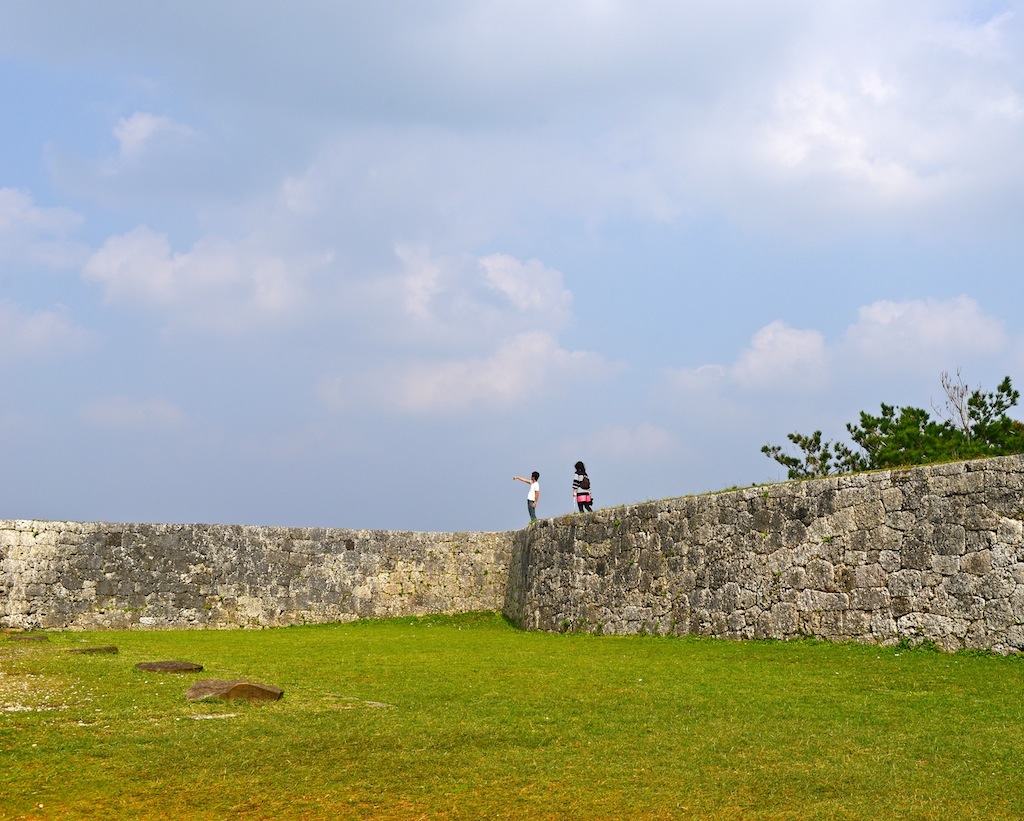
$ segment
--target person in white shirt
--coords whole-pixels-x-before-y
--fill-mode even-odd
[[[513,476],[514,480],[520,481],[530,485],[528,493],[527,501],[528,511],[532,522],[537,519],[536,512],[536,508],[539,502],[540,491],[539,486],[539,472],[533,471],[530,479],[517,476]]]

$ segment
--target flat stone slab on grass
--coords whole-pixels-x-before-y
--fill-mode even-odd
[[[227,681],[218,679],[205,679],[195,682],[186,693],[186,698],[194,701],[211,698],[219,698],[225,700],[267,701],[276,701],[283,697],[283,690],[269,685],[242,680]]]
[[[49,636],[45,634],[26,634],[8,634],[8,641],[46,642],[49,641]]]
[[[170,661],[140,662],[135,665],[136,669],[145,671],[170,673],[183,672],[198,672],[204,669],[202,665],[195,663],[183,661],[169,660]]]
[[[118,647],[111,645],[107,645],[105,646],[99,646],[79,648],[73,648],[68,652],[79,654],[118,654]]]

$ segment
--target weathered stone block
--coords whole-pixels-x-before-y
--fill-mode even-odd
[[[933,555],[931,566],[934,571],[944,576],[953,575],[960,572],[961,568],[961,564],[959,556],[955,555]]]
[[[901,552],[901,568],[906,569],[923,570],[931,568],[932,564],[933,554],[925,542],[919,539],[906,539]]]
[[[805,586],[814,590],[825,591],[832,591],[836,589],[835,569],[832,564],[822,559],[816,558],[807,562]]]
[[[243,680],[236,680],[228,681],[216,679],[206,679],[195,682],[186,692],[186,697],[190,700],[202,700],[212,698],[216,698],[224,700],[242,700],[254,702],[280,700],[283,696],[283,690],[270,685]]]
[[[888,573],[893,573],[900,569],[900,557],[898,551],[890,550],[879,551],[879,566]]]
[[[839,627],[843,635],[847,637],[856,638],[862,637],[870,632],[871,614],[862,610],[851,609],[846,611],[841,612],[839,620]]]
[[[853,577],[853,585],[857,588],[879,588],[885,586],[889,575],[878,565],[861,565],[854,568]]]
[[[769,614],[767,634],[772,637],[779,638],[795,635],[799,628],[798,612],[796,606],[784,603],[778,603],[772,606]]]
[[[960,566],[964,572],[977,575],[982,575],[990,573],[992,569],[991,551],[987,550],[983,550],[975,553],[971,553],[966,555],[961,559]]]
[[[866,611],[873,611],[878,610],[889,611],[891,600],[888,590],[881,588],[859,588],[850,593],[850,606],[854,609]]]
[[[985,623],[990,631],[1003,632],[1007,630],[1014,622],[1014,615],[1008,600],[994,600],[986,603],[984,610]]]
[[[779,581],[782,586],[791,588],[797,590],[802,590],[806,585],[807,572],[805,568],[801,567],[790,567],[780,574]]]
[[[1018,519],[1002,518],[999,523],[995,536],[996,540],[1002,544],[1019,545],[1024,541],[1024,521]]]

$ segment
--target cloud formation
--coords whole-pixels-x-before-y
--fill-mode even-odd
[[[876,368],[891,370],[926,367],[934,368],[949,360],[982,354],[994,354],[1005,349],[1009,341],[1002,320],[984,314],[975,300],[962,295],[949,300],[915,300],[900,302],[881,300],[859,309],[857,322],[847,330],[844,342],[849,355]]]
[[[86,252],[85,246],[72,239],[84,221],[81,215],[67,207],[43,207],[36,204],[29,193],[11,188],[0,188],[0,263],[6,271],[28,268],[61,269],[71,268],[82,260]]]
[[[80,354],[93,346],[94,336],[90,331],[75,324],[68,316],[66,310],[25,311],[13,304],[0,300],[0,364],[42,357],[60,357]]]
[[[767,390],[780,391],[821,389],[827,382],[827,357],[824,337],[819,331],[794,329],[779,321],[775,321],[761,329],[752,337],[749,347],[744,350],[728,372],[740,387],[749,390]]]
[[[956,368],[960,361],[1007,351],[1010,342],[1002,321],[983,312],[975,300],[963,295],[947,300],[878,301],[858,309],[858,321],[848,327],[842,336],[829,344],[821,330],[792,328],[778,319],[757,331],[731,364],[708,364],[672,371],[668,380],[679,393],[704,392],[714,394],[726,392],[736,398],[738,392],[785,395],[823,393],[854,372],[880,372],[892,374],[935,373]]]
[[[7,118],[18,124],[0,157],[0,362],[30,379],[4,416],[19,423],[44,409],[66,440],[25,437],[21,476],[45,448],[89,472],[88,443],[150,440],[164,493],[95,491],[105,516],[123,518],[173,499],[186,516],[259,520],[272,514],[297,523],[361,516],[338,524],[431,527],[509,527],[486,473],[500,462],[595,461],[604,503],[759,478],[759,443],[806,419],[840,420],[876,398],[919,403],[938,372],[963,366],[967,378],[989,380],[1024,364],[1024,338],[1012,307],[1021,302],[1019,225],[1024,207],[1024,2],[850,0],[715,4],[614,0],[331,3],[314,0],[287,10],[226,0],[161,4],[38,2],[0,5],[0,53],[19,92],[5,98]],[[414,499],[396,511],[387,492],[397,462],[422,484],[443,464],[458,500],[451,509]],[[94,507],[71,476],[61,488],[45,482],[0,486],[0,499],[13,506],[43,498],[63,517]],[[226,454],[203,489],[180,481],[213,446]],[[122,447],[110,471],[135,476],[135,447]],[[77,371],[67,358],[92,340],[89,357]]]
[[[197,136],[197,132],[190,127],[165,116],[160,116],[147,112],[135,112],[129,116],[119,118],[113,130],[119,146],[119,159],[128,163],[138,162],[146,154],[157,148],[173,149],[176,144],[180,145],[185,144]]]
[[[209,330],[227,333],[237,333],[258,324],[296,318],[305,302],[301,265],[264,252],[254,240],[232,241],[210,238],[199,241],[188,252],[172,253],[168,237],[141,225],[127,233],[109,238],[88,260],[83,269],[83,277],[102,286],[105,298],[109,302],[165,311],[178,320]]]

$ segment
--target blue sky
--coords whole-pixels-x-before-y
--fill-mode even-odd
[[[62,2],[9,0],[0,7],[0,517],[69,520],[208,522],[426,530],[505,530],[524,524],[526,487],[510,477],[541,471],[541,516],[568,513],[573,463],[587,462],[598,507],[780,480],[785,472],[759,451],[795,429],[838,438],[862,408],[940,403],[939,373],[960,371],[969,385],[992,388],[1005,374],[1024,384],[1024,231],[1024,3],[946,0],[717,3],[603,0],[439,2]]]

